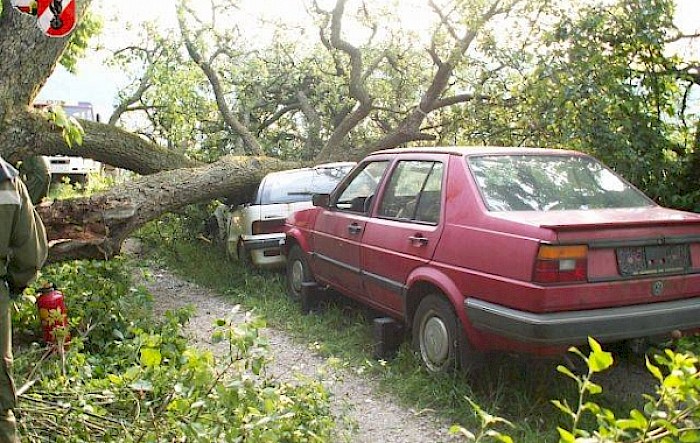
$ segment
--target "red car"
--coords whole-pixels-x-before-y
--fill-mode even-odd
[[[524,148],[449,147],[384,150],[367,156],[330,194],[314,195],[314,208],[295,213],[285,222],[288,288],[291,295],[327,287],[365,303],[399,321],[412,331],[413,342],[428,370],[439,372],[470,365],[484,351],[520,352],[537,355],[561,354],[570,346],[585,343],[589,335],[604,343],[691,332],[700,327],[700,215],[662,208],[594,158],[575,151]]]

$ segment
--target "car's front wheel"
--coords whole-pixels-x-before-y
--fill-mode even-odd
[[[302,292],[303,283],[314,282],[313,274],[309,268],[304,252],[299,245],[293,245],[290,250],[287,259],[286,274],[287,272],[287,292],[290,297],[295,300],[301,300]]]
[[[453,371],[459,367],[461,346],[461,329],[451,304],[442,296],[435,294],[429,294],[420,303],[413,320],[413,346],[419,354],[425,367],[432,373],[445,373]]]

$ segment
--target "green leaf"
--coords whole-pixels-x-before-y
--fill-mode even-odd
[[[558,365],[556,369],[557,369],[557,371],[575,380],[576,380],[580,379],[576,375],[565,366],[561,365]]]
[[[64,141],[65,141],[69,148],[71,148],[73,147],[72,143],[72,139],[66,131],[64,130],[62,134],[63,136]]]
[[[141,371],[140,367],[135,366],[131,366],[133,367],[128,368],[124,375],[124,378],[128,380],[132,380],[136,379],[139,375]]]
[[[662,381],[663,381],[663,376],[659,368],[651,363],[651,362],[648,357],[645,357],[645,363],[648,370],[657,380]]]
[[[587,402],[582,405],[583,410],[585,410],[589,411],[593,414],[597,415],[601,412],[601,408],[597,403],[591,402]]]
[[[82,145],[83,141],[83,137],[84,133],[81,127],[80,131],[75,128],[71,129],[71,135],[73,139],[76,143],[78,145]]]
[[[617,420],[615,422],[617,427],[623,429],[636,429],[641,430],[646,429],[648,425],[648,421],[644,415],[640,411],[636,410],[632,410],[630,413],[630,418]]]
[[[511,437],[507,435],[505,435],[495,430],[491,429],[490,429],[486,431],[484,435],[491,438],[504,443],[513,443],[513,441]]]
[[[140,360],[142,365],[149,367],[155,367],[160,365],[162,358],[161,353],[159,349],[149,348],[142,348],[141,351],[141,356]]]
[[[682,378],[677,375],[673,374],[672,374],[665,378],[663,382],[663,386],[666,388],[672,389],[677,388],[683,385],[683,381]]]
[[[558,400],[552,400],[551,403],[561,411],[566,414],[572,418],[575,418],[575,414],[570,407],[566,402],[566,401],[562,402]]]
[[[620,429],[624,430],[629,429],[639,429],[637,420],[627,419],[620,419],[616,421],[615,422],[615,426]]]
[[[593,338],[592,337],[588,337],[588,342],[591,349],[592,353],[602,352],[602,348],[600,344]]]
[[[472,441],[476,439],[476,436],[471,432],[465,428],[459,425],[455,424],[451,426],[450,425],[449,432],[451,435],[460,435]]]
[[[588,391],[590,394],[594,395],[602,393],[603,390],[601,386],[595,383],[589,381],[584,385],[587,392]]]
[[[589,342],[591,343],[591,347],[592,351],[589,357],[588,361],[588,365],[591,372],[596,373],[601,372],[607,369],[612,365],[614,361],[611,353],[609,352],[603,351],[599,344],[594,340],[590,337]]]
[[[688,430],[690,431],[682,432],[680,435],[680,442],[685,443],[695,443],[700,441],[700,431],[696,430]]]
[[[113,329],[112,334],[116,339],[123,341],[125,338],[123,334],[120,330],[116,329]]]
[[[122,379],[120,376],[113,374],[108,374],[107,377],[110,382],[116,385],[118,385],[122,383]]]
[[[560,427],[556,427],[559,433],[560,437],[559,443],[575,443],[575,437],[573,434],[566,430]]]
[[[69,120],[67,115],[63,109],[58,106],[51,111],[52,120],[55,125],[61,128],[65,128],[69,124]]]
[[[503,433],[496,433],[493,437],[500,441],[504,443],[512,443],[515,441],[510,436],[502,434]]]
[[[630,412],[630,417],[636,421],[640,424],[640,429],[646,428],[648,425],[648,420],[639,410],[635,409]]]

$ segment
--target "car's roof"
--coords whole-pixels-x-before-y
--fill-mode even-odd
[[[563,154],[584,155],[577,151],[561,149],[522,147],[484,146],[440,146],[438,147],[422,147],[398,148],[376,151],[371,155],[386,154],[413,153],[439,153],[457,155],[502,155],[509,154],[526,155],[530,154],[543,155],[561,155]]]
[[[316,170],[321,169],[328,169],[348,167],[352,167],[357,163],[353,162],[336,162],[332,163],[326,163],[317,165],[310,167],[292,169],[280,171],[273,172],[268,174],[268,176],[277,176],[291,174],[295,174],[303,172]]]

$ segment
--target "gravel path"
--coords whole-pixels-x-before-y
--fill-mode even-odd
[[[446,442],[458,441],[457,437],[449,436],[448,431],[451,424],[428,411],[419,412],[400,406],[393,396],[379,392],[377,383],[342,368],[337,368],[327,365],[325,359],[312,351],[307,345],[294,342],[286,333],[270,328],[264,328],[263,333],[269,340],[272,359],[267,371],[273,376],[283,380],[293,380],[296,374],[321,380],[331,394],[332,408],[340,430],[338,440],[379,443]],[[196,344],[214,347],[210,341],[214,320],[231,315],[235,305],[213,291],[185,281],[165,269],[151,269],[152,277],[142,282],[154,296],[154,309],[158,315],[166,310],[188,305],[194,306],[197,311],[190,321],[187,330]],[[243,311],[235,314],[243,318]],[[173,299],[172,294],[179,294]]]
[[[267,368],[269,374],[283,381],[295,381],[298,376],[321,380],[331,394],[331,406],[339,430],[336,441],[383,443],[411,443],[456,442],[462,439],[447,433],[451,423],[428,410],[418,411],[404,407],[391,394],[381,393],[378,383],[365,376],[361,376],[348,369],[327,364],[326,359],[313,351],[308,344],[295,342],[286,332],[266,327],[262,332],[270,343],[269,348],[272,360]],[[215,348],[210,340],[215,319],[230,317],[236,305],[213,291],[183,280],[166,269],[153,267],[149,270],[153,278],[143,279],[140,271],[138,276],[154,297],[154,311],[157,316],[166,310],[190,305],[196,307],[196,312],[190,320],[187,330],[195,344]],[[595,381],[603,386],[607,397],[636,403],[641,407],[641,393],[654,393],[654,380],[639,359],[631,360],[616,357],[615,368],[597,375]],[[140,251],[138,246],[128,245],[124,252],[138,256]],[[246,312],[239,311],[235,314],[243,321]]]

